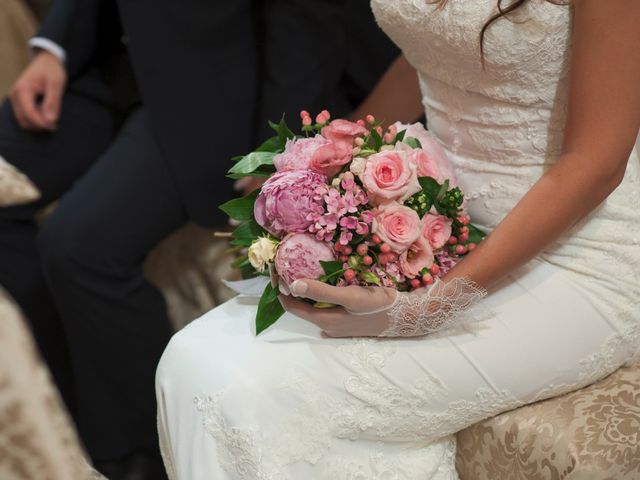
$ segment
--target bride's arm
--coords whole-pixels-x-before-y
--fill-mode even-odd
[[[295,295],[344,306],[348,313],[343,309],[318,309],[289,297],[282,297],[281,301],[287,310],[316,324],[332,336],[420,335],[435,331],[455,321],[456,315],[482,295],[482,287],[487,287],[532,258],[569,228],[596,208],[621,183],[640,125],[640,15],[640,2],[636,0],[574,0],[575,9],[569,107],[562,153],[556,164],[548,170],[486,239],[439,283],[428,289],[420,289],[411,294],[399,293],[386,288],[334,287],[312,280],[298,280],[291,285],[291,292]]]
[[[468,277],[480,285],[488,286],[533,257],[555,239],[598,206],[621,182],[640,124],[640,3],[636,0],[618,0],[611,2],[596,0],[575,0],[573,52],[570,76],[569,108],[562,153],[556,164],[548,170],[477,249],[455,268],[447,278]]]
[[[350,116],[353,120],[363,118],[368,114],[372,114],[380,120],[399,121],[406,123],[412,123],[419,119],[424,112],[422,105],[422,98],[416,72],[401,53],[380,79],[373,90],[365,100]]]

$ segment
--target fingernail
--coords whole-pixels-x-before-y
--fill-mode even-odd
[[[305,282],[300,280],[296,280],[291,284],[290,289],[292,293],[296,296],[300,296],[307,292],[308,288],[308,284]]]

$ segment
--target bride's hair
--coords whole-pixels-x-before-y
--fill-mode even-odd
[[[498,13],[494,14],[483,26],[480,33],[480,52],[483,65],[484,65],[484,40],[487,29],[496,21],[501,18],[506,16],[510,13],[519,8],[531,0],[516,0],[511,2],[506,6],[504,6],[504,0],[497,0]],[[567,5],[571,0],[544,0],[557,5]],[[448,0],[427,0],[431,3],[436,4],[440,7],[444,6]]]

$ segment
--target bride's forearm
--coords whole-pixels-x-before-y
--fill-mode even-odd
[[[391,65],[379,81],[376,86],[367,98],[350,116],[354,120],[364,117],[368,114],[372,114],[378,119],[389,122],[398,121],[409,123],[415,122],[424,112],[421,100],[422,98],[415,69],[408,63],[404,56],[400,55]]]
[[[564,155],[529,191],[486,239],[448,274],[446,280],[458,277],[467,277],[482,286],[489,287],[501,278],[539,254],[542,250],[597,207],[617,186],[623,177],[627,159],[613,162],[614,167],[604,167],[599,169],[585,168],[585,161],[576,155]]]

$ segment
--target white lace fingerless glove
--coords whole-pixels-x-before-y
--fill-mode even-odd
[[[437,279],[432,286],[415,290],[409,293],[405,292],[395,292],[395,300],[390,304],[382,305],[371,309],[371,305],[375,305],[374,296],[370,297],[369,308],[365,307],[365,302],[356,302],[360,308],[353,308],[347,309],[348,313],[368,318],[367,323],[376,330],[379,337],[405,337],[420,336],[451,328],[459,324],[478,320],[478,312],[469,312],[488,292],[475,283],[465,278],[456,278],[446,282]]]
[[[448,282],[437,280],[429,289],[419,289],[409,293],[403,292],[398,292],[394,303],[387,311],[389,322],[388,327],[378,335],[384,337],[399,337],[420,336],[451,328],[464,319],[464,313],[469,311],[481,299],[487,294],[486,290],[471,281],[464,278],[456,278]]]

